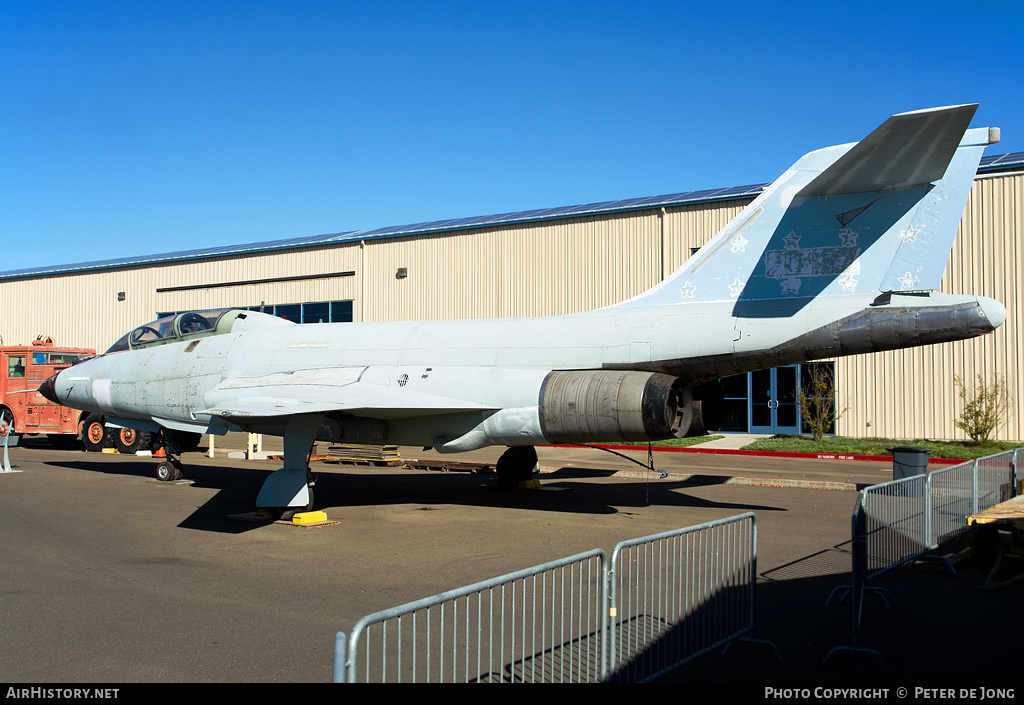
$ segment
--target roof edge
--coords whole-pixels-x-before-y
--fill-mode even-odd
[[[452,219],[380,228],[368,231],[360,230],[282,240],[251,243],[99,261],[0,272],[0,281],[106,270],[193,260],[216,258],[378,239],[392,238],[548,221],[672,207],[757,197],[768,183],[728,188],[710,189],[657,196],[515,212],[486,216]],[[1024,151],[983,157],[978,169],[979,175],[1024,168]]]

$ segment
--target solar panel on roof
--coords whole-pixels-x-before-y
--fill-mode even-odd
[[[1002,168],[1024,166],[1024,152],[1014,152],[997,155],[987,156],[982,158],[979,166],[979,172],[989,171],[995,168]]]

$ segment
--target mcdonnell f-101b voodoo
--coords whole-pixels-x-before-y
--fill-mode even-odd
[[[998,141],[998,128],[968,129],[976,104],[895,114],[860,142],[813,151],[800,159],[674,273],[651,289],[617,305],[575,314],[537,318],[345,323],[300,325],[257,312],[237,310],[195,311],[161,319],[132,330],[103,354],[57,373],[39,391],[56,403],[107,415],[109,424],[151,431],[168,430],[219,434],[239,430],[284,436],[284,467],[271,474],[257,495],[257,506],[286,510],[312,506],[307,455],[315,439],[425,446],[447,453],[494,445],[508,445],[498,471],[528,478],[536,464],[535,444],[646,441],[685,435],[691,424],[698,385],[740,373],[818,359],[965,339],[992,331],[1006,319],[1005,307],[990,298],[936,293],[984,147]]]

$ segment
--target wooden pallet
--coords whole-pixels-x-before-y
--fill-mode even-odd
[[[330,446],[323,458],[326,462],[332,462],[350,464],[379,465],[394,467],[405,465],[399,454],[397,445],[389,445],[383,446],[377,445],[343,444]]]
[[[489,473],[494,472],[494,468],[493,464],[486,463],[445,460],[407,459],[404,463],[407,468],[414,469],[418,469],[448,472],[460,472]]]

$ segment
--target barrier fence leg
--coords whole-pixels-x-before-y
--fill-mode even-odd
[[[346,637],[345,633],[340,631],[336,633],[335,640],[333,672],[332,682],[337,683],[342,683],[346,682]]]
[[[858,498],[858,504],[852,519],[852,548],[853,554],[852,563],[851,590],[853,595],[852,620],[852,644],[848,646],[838,646],[830,650],[821,664],[826,665],[836,653],[843,652],[867,653],[876,657],[887,671],[889,667],[879,652],[873,649],[866,649],[859,646],[859,634],[867,576],[867,543],[865,514],[861,500]]]

